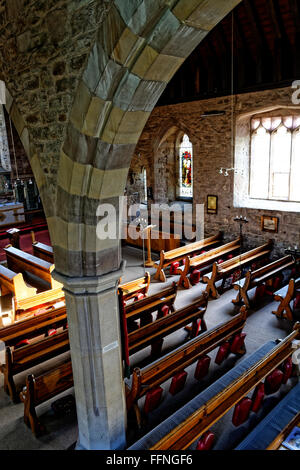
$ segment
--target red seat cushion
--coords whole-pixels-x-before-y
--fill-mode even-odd
[[[170,311],[170,309],[168,305],[163,305],[159,310],[157,315],[157,319],[164,317],[168,315]]]
[[[206,253],[206,250],[203,250],[199,253],[202,254]]]
[[[235,426],[239,426],[245,422],[248,419],[250,411],[252,404],[252,400],[247,397],[245,397],[236,405],[234,411],[232,421]]]
[[[298,293],[297,293],[293,303],[293,308],[294,310],[299,309],[300,309],[300,292]]]
[[[227,358],[230,352],[230,343],[227,341],[220,346],[220,347],[217,354],[215,359],[215,363],[219,365]]]
[[[292,374],[293,366],[291,357],[290,357],[286,359],[282,365],[283,377],[282,383],[285,385]]]
[[[257,287],[255,293],[255,300],[256,300],[264,296],[266,289],[266,285],[264,284],[262,285]]]
[[[170,269],[170,275],[176,275],[177,273],[178,267],[179,269],[180,263],[178,262],[173,262],[172,264],[171,262]]]
[[[225,261],[222,259],[220,259],[216,262],[219,264],[223,263]]]
[[[201,274],[200,270],[195,269],[195,271],[194,269],[190,276],[190,281],[192,285],[194,285],[200,282]]]
[[[215,438],[215,434],[208,430],[202,435],[197,444],[196,450],[210,450],[212,447],[214,443]]]
[[[264,384],[265,383],[261,383],[257,385],[254,391],[252,398],[252,411],[256,413],[258,412],[261,406],[265,395]]]
[[[233,340],[231,344],[230,351],[235,354],[236,354],[240,351],[244,344],[244,342],[246,335],[246,334],[242,332],[240,333],[235,335]]]
[[[158,358],[161,354],[161,352],[164,340],[163,338],[156,340],[155,342],[151,344],[151,356],[154,358]]]
[[[265,393],[268,394],[276,393],[279,390],[282,383],[284,374],[283,373],[280,369],[275,369],[272,373],[267,376],[265,380]]]
[[[233,255],[231,254],[230,253],[227,257],[228,260],[233,258]]]
[[[173,376],[172,381],[170,386],[169,391],[172,395],[174,395],[179,392],[183,389],[186,381],[187,375],[188,375],[186,371],[183,370],[183,371],[178,372],[177,374]]]
[[[138,301],[143,299],[145,296],[143,293],[139,293],[134,297],[134,301]]]
[[[201,327],[202,319],[198,319],[198,320],[193,322],[192,325],[190,332],[190,336],[191,338],[195,338],[199,333],[201,329]]]
[[[30,343],[28,339],[26,339],[19,341],[15,346],[14,348],[17,349],[22,347],[26,345],[29,345]]]
[[[159,406],[161,399],[163,391],[163,389],[159,386],[147,392],[145,400],[144,409],[144,413],[147,414],[149,413]]]
[[[57,330],[53,328],[51,330],[50,328],[47,332],[47,336],[52,336],[56,334],[57,332]]]
[[[194,377],[198,380],[200,380],[205,377],[208,373],[211,360],[211,359],[208,355],[204,355],[198,360],[197,365],[195,371]]]

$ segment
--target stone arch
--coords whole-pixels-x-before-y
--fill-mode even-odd
[[[123,194],[131,158],[140,135],[153,108],[168,82],[186,58],[196,46],[219,21],[238,4],[240,0],[204,2],[200,0],[156,1],[135,0],[131,2],[115,0],[97,33],[96,40],[89,56],[88,63],[79,83],[71,111],[66,136],[60,158],[57,183],[57,212],[50,222],[54,236],[57,270],[63,274],[79,276],[86,275],[99,275],[119,268],[121,261],[119,240],[97,240],[96,235],[96,208],[100,202],[111,203],[119,210],[119,196]]]

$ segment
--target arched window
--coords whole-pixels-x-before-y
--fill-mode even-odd
[[[193,198],[193,147],[191,141],[190,143],[189,137],[185,134],[179,147],[179,197],[189,198]]]
[[[253,118],[251,122],[251,142],[250,165],[250,197],[257,199],[300,202],[300,186],[298,182],[300,166],[300,120],[299,116],[278,116]]]
[[[144,202],[147,203],[147,171],[145,167],[143,169],[143,181],[144,197]]]

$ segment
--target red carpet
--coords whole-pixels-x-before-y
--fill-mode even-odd
[[[32,246],[32,241],[31,234],[29,233],[20,236],[20,249],[31,254],[33,253]],[[48,245],[51,245],[51,243],[48,230],[43,230],[41,231],[36,231],[35,234],[35,240]],[[7,238],[5,239],[0,239],[0,262],[4,261],[7,258],[3,249],[5,246],[9,244],[9,239]]]

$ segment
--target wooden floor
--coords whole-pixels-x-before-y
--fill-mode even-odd
[[[77,425],[75,413],[63,419],[55,417],[49,402],[38,408],[38,415],[42,415],[42,421],[49,432],[37,440],[23,422],[23,404],[12,404],[8,396],[3,391],[3,377],[1,373],[0,378],[0,450],[35,449],[66,449],[71,447],[77,439]],[[271,312],[277,304],[266,299],[265,303],[261,305],[256,311],[251,311],[244,331],[247,333],[246,341],[247,355],[252,353],[267,341],[285,337],[292,329],[291,323],[285,320],[278,320]],[[167,393],[169,383],[164,384],[165,398],[159,409],[151,414],[151,418],[145,427],[144,432],[148,431],[181,406],[200,392],[209,383],[215,380],[235,364],[235,357],[228,359],[223,367],[212,367],[208,379],[200,383],[196,383],[192,380],[193,374],[191,373],[184,390],[174,397]],[[206,314],[206,321],[209,329],[230,318],[236,310],[231,301],[237,292],[230,289],[217,300],[210,300]],[[142,276],[144,273],[142,251],[127,246],[123,251],[123,256],[127,263],[126,270],[122,279],[125,282]],[[180,308],[197,299],[205,288],[205,284],[199,284],[188,290],[179,289],[174,307]],[[181,331],[169,336],[162,349],[167,352],[169,348],[185,340],[186,336],[185,332]],[[173,280],[178,280],[179,276],[168,277],[166,284],[152,281],[150,286],[149,293],[154,293],[171,284]],[[136,354],[132,359],[132,363],[142,365],[149,361],[149,349]],[[128,446],[139,436],[131,430],[129,421]],[[34,371],[42,371],[54,362],[48,360],[48,365],[44,364],[34,369]],[[4,355],[2,350],[0,354],[1,362]],[[156,270],[150,269],[152,275]]]

